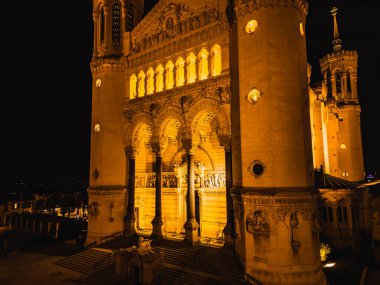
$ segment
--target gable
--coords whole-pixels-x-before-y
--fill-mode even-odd
[[[131,34],[132,39],[132,43],[142,42],[144,39],[164,32],[171,36],[175,34],[174,27],[180,22],[192,17],[201,11],[206,10],[213,6],[218,5],[218,0],[205,0],[201,1],[197,0],[193,1],[187,0],[180,1],[170,0],[160,0],[134,29]]]

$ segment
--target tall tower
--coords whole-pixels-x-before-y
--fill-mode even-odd
[[[321,266],[319,252],[318,213],[317,206],[319,195],[314,186],[310,125],[306,52],[305,25],[308,6],[306,0],[286,1],[236,1],[230,0],[226,10],[230,25],[231,114],[232,144],[233,184],[232,190],[236,235],[236,252],[247,273],[264,284],[327,284]]]
[[[125,97],[125,75],[123,71],[125,62],[124,55],[125,36],[142,17],[143,1],[135,1],[131,2],[124,1],[93,0],[94,41],[93,59],[91,63],[91,69],[93,78],[92,95],[92,122],[91,141],[90,178],[88,191],[89,197],[89,210],[87,242],[97,241],[102,237],[116,232],[123,231],[126,205],[126,177],[127,161],[124,146],[124,119],[122,107]]]
[[[333,52],[320,59],[320,64],[323,77],[323,85],[322,92],[319,99],[325,109],[325,111],[322,128],[326,129],[324,141],[324,154],[316,153],[315,156],[324,156],[324,168],[329,174],[352,181],[362,181],[364,178],[364,167],[360,118],[361,108],[359,104],[357,89],[357,68],[358,56],[356,51],[342,50],[342,42],[339,36],[337,20],[337,8],[334,7],[331,11],[334,22],[334,27]]]

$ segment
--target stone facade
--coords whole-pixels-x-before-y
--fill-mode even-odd
[[[88,243],[120,230],[126,237],[134,237],[139,232],[150,232],[153,238],[164,238],[167,233],[183,233],[185,243],[196,244],[200,237],[224,238],[227,244],[232,245],[246,273],[265,284],[326,284],[319,257],[319,192],[315,190],[313,170],[329,161],[329,167],[338,173],[348,172],[352,179],[360,180],[361,146],[355,138],[361,131],[357,122],[360,109],[357,101],[356,86],[352,85],[350,97],[340,97],[334,102],[338,117],[344,117],[345,126],[339,125],[339,142],[345,143],[351,156],[332,157],[334,142],[328,140],[328,148],[324,135],[334,131],[321,122],[331,115],[327,108],[331,102],[317,96],[318,91],[309,87],[306,54],[305,24],[308,4],[305,0],[197,1],[159,1],[143,19],[141,1],[94,1],[94,49],[91,67],[93,79],[92,121],[89,202],[90,207]],[[354,52],[341,52],[338,57],[350,58],[352,64],[357,61]],[[351,82],[355,82],[356,66],[350,65],[352,76]],[[322,62],[322,69],[331,63],[328,55]],[[341,106],[339,98],[355,103]],[[359,158],[359,165],[347,162]]]

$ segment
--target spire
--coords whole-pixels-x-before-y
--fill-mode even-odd
[[[333,7],[331,11],[330,11],[334,18],[334,40],[332,41],[334,52],[337,52],[341,50],[341,40],[339,37],[338,25],[337,22],[336,17],[338,9],[339,8]]]

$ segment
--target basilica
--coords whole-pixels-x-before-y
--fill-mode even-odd
[[[357,92],[357,52],[343,49],[339,35],[337,9],[331,11],[334,24],[332,51],[319,61],[324,80],[317,84],[310,84],[311,67],[307,62],[305,28],[308,5],[307,0],[191,0],[160,0],[145,16],[143,0],[93,0],[94,46],[91,67],[93,79],[90,178],[88,191],[89,197],[88,243],[98,241],[103,237],[120,232],[128,239],[143,233],[159,241],[172,234],[183,237],[182,246],[194,246],[203,237],[221,239],[231,248],[247,273],[264,284],[326,284],[319,253],[320,234],[343,245],[350,242],[358,229],[368,224],[368,214],[362,204],[369,199],[359,187],[364,178],[364,169],[361,139],[359,98]]]

